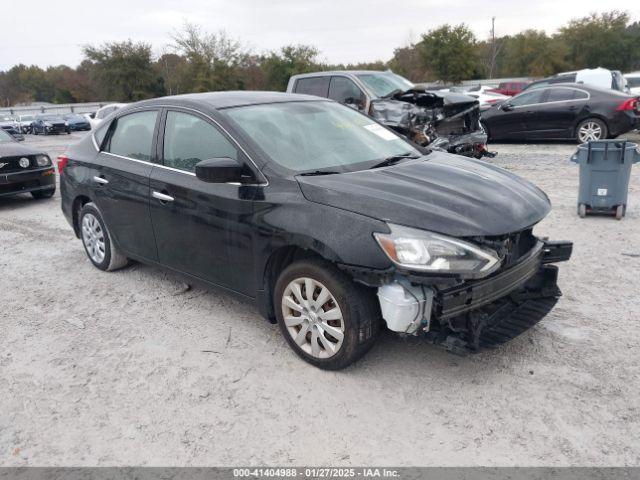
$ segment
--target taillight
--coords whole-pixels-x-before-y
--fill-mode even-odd
[[[58,173],[61,174],[68,161],[68,157],[65,155],[61,155],[57,157],[57,161]]]
[[[626,100],[622,103],[615,109],[618,111],[628,111],[637,110],[638,108],[638,99],[636,98],[631,98],[627,100]]]

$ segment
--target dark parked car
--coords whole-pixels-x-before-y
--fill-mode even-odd
[[[568,259],[573,245],[536,238],[532,228],[550,212],[548,196],[529,182],[490,164],[456,155],[417,148],[401,136],[351,108],[318,97],[270,92],[221,92],[176,96],[144,101],[124,107],[59,158],[62,209],[93,264],[103,271],[125,266],[128,258],[164,267],[223,288],[255,303],[264,316],[278,325],[296,354],[320,368],[339,369],[355,361],[372,345],[383,319],[392,331],[423,336],[458,353],[497,345],[523,332],[547,314],[559,297],[556,262]]]
[[[618,136],[636,128],[640,123],[640,104],[637,98],[612,90],[608,90],[577,84],[557,84],[557,85],[528,90],[514,97],[499,106],[493,107],[483,112],[482,123],[490,138],[496,140],[574,139],[581,143]]]
[[[50,198],[55,192],[55,171],[51,161],[46,153],[20,145],[12,136],[0,129],[0,196],[4,196],[30,192],[35,199]]]
[[[61,117],[68,123],[69,131],[87,131],[91,130],[91,126],[89,121],[84,116],[76,114],[66,114]]]
[[[65,133],[70,134],[70,128],[68,122],[60,116],[51,114],[46,114],[42,115],[37,115],[32,125],[32,133],[36,135],[41,134],[47,135],[55,133]]]

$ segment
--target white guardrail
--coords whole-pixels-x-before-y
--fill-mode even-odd
[[[0,107],[0,115],[9,115],[13,116],[42,114],[46,113],[53,114],[57,114],[76,113],[81,114],[94,112],[101,107],[113,102],[92,102],[90,103],[60,104],[43,104],[7,107]]]

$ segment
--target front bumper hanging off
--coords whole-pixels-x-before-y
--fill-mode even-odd
[[[494,347],[514,338],[530,328],[546,316],[555,305],[562,294],[557,284],[558,267],[550,264],[568,260],[572,252],[572,242],[539,241],[533,249],[513,266],[491,277],[436,291],[433,316],[438,322],[439,328],[431,330],[426,334],[429,341],[443,346],[454,353],[476,352],[484,348]]]

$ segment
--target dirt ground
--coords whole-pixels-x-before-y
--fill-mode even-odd
[[[419,341],[407,341],[385,332],[366,358],[344,372],[328,373],[309,366],[293,355],[276,327],[263,320],[252,307],[222,293],[196,286],[188,290],[180,278],[140,263],[110,274],[93,268],[60,211],[58,193],[52,200],[34,201],[27,195],[0,200],[0,466],[157,465],[487,465],[491,466],[640,465],[640,164],[632,173],[627,217],[623,220],[576,216],[577,167],[568,160],[576,145],[550,144],[544,145],[493,145],[500,155],[492,161],[535,182],[549,194],[554,211],[535,229],[539,235],[575,241],[573,259],[561,267],[560,286],[565,294],[554,311],[535,328],[498,350],[461,358]],[[55,156],[80,134],[69,137],[29,137],[26,143],[38,144]]]

